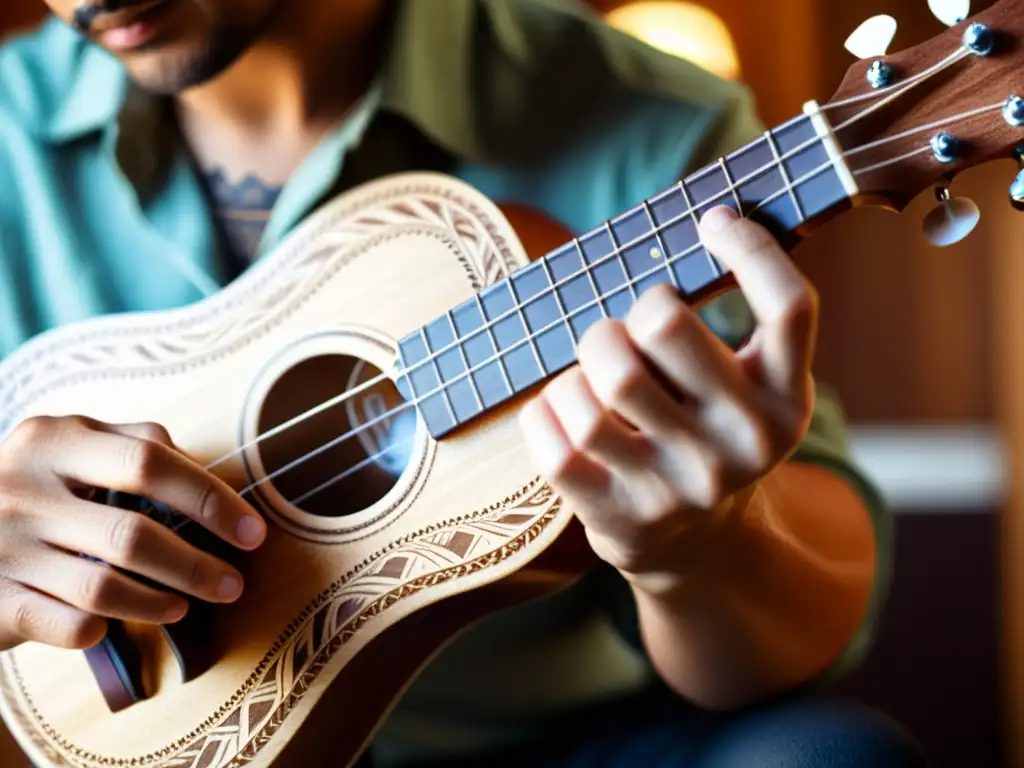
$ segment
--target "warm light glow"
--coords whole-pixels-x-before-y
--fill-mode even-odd
[[[625,4],[610,12],[605,19],[610,25],[658,49],[687,60],[726,79],[736,79],[740,73],[738,57],[731,34],[721,18],[709,10],[691,2],[668,0],[645,0]]]

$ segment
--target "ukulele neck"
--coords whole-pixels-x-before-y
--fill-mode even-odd
[[[405,400],[415,403],[430,434],[436,439],[522,393],[576,362],[576,345],[590,325],[603,318],[623,319],[641,294],[662,282],[672,285],[686,302],[695,305],[730,284],[728,272],[701,244],[697,224],[707,210],[723,204],[764,225],[789,248],[810,222],[847,205],[858,190],[829,124],[815,103],[810,102],[802,115],[768,131],[750,143],[497,282],[401,339],[396,383]]]

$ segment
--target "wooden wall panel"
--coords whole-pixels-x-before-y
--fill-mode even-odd
[[[1002,587],[1000,598],[1002,619],[1001,627],[1002,701],[1005,713],[1006,753],[1010,765],[1024,765],[1024,400],[1021,396],[1021,383],[1024,379],[1024,304],[1019,296],[1024,281],[1024,215],[1005,220],[998,235],[1003,246],[995,250],[995,264],[991,273],[994,315],[994,346],[996,409],[1008,450],[1006,472],[1009,496],[1001,519]],[[1003,169],[1008,176],[1018,169],[1008,162]]]
[[[895,422],[951,422],[990,421],[993,417],[989,302],[992,237],[1013,214],[1005,203],[1008,180],[1004,171],[988,168],[969,173],[954,186],[953,192],[974,198],[984,210],[983,221],[973,236],[952,249],[933,249],[921,237],[920,220],[934,202],[930,194],[920,198],[902,217],[875,210],[859,210],[829,224],[797,249],[793,256],[822,293],[823,313],[816,368],[819,377],[837,386],[852,420]],[[862,0],[856,3],[837,3],[832,0],[777,0],[753,4],[744,0],[704,0],[730,25],[737,43],[745,82],[754,90],[763,119],[772,125],[798,113],[805,99],[828,100],[853,60],[842,44],[863,19],[879,12],[895,16],[900,26],[892,51],[924,40],[943,29],[922,0]],[[608,11],[624,0],[590,0],[599,11]],[[973,4],[976,11],[990,4],[983,0]]]
[[[46,13],[46,7],[41,0],[0,0],[0,38],[11,31],[23,28],[39,20]]]

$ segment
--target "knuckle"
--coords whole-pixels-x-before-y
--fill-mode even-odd
[[[111,569],[102,567],[94,570],[80,580],[78,587],[79,598],[82,607],[88,610],[101,612],[110,608],[113,602],[117,586],[115,576]]]
[[[748,420],[741,434],[739,447],[740,459],[747,469],[757,472],[766,469],[771,462],[778,446],[788,443],[791,438],[791,429],[788,424],[781,427],[776,434],[772,434],[771,427],[757,420]]]
[[[55,420],[55,426],[82,429],[94,429],[97,423],[83,415],[70,415]]]
[[[586,461],[581,451],[574,447],[570,447],[563,453],[549,462],[547,473],[550,480],[557,484],[565,484],[570,482],[577,476],[581,462]]]
[[[33,416],[19,423],[12,432],[5,445],[9,450],[10,455],[17,456],[24,449],[34,448],[51,437],[56,428],[56,418],[48,416]]]
[[[695,313],[691,311],[680,302],[673,302],[664,308],[657,317],[639,329],[639,333],[644,343],[649,344],[662,344],[676,341],[692,334],[698,330],[699,319]]]
[[[648,373],[636,360],[632,360],[616,372],[609,372],[604,389],[604,401],[614,408],[632,401],[643,391]]]
[[[806,322],[817,315],[820,302],[820,297],[816,289],[807,281],[803,280],[793,290],[792,294],[787,297],[785,308],[782,314],[782,320],[792,326],[798,324],[802,321]]]
[[[7,610],[9,630],[19,638],[31,638],[34,633],[35,618],[26,594],[20,591],[8,597],[8,605]]]
[[[145,519],[140,515],[131,512],[116,515],[113,521],[109,526],[107,537],[109,549],[125,563],[134,560],[141,550],[145,531]]]
[[[6,477],[0,476],[0,524],[7,525],[13,522],[19,518],[21,514],[20,506],[14,488],[13,481],[8,481]],[[4,537],[0,536],[0,543],[2,543]]]
[[[187,580],[189,590],[193,592],[199,592],[211,589],[209,573],[209,569],[205,567],[204,562],[199,558],[195,558],[189,570]]]
[[[170,435],[166,428],[159,424],[154,422],[145,422],[138,425],[138,430],[141,437],[146,440],[167,445],[171,444],[171,440]]]
[[[205,521],[209,521],[214,519],[216,515],[216,496],[215,487],[212,482],[205,482],[200,490],[195,506],[195,510],[201,520]]]
[[[723,490],[725,486],[724,476],[725,468],[723,460],[716,454],[708,452],[699,463],[695,479],[695,486],[692,491],[693,501],[700,509],[710,509],[717,505],[723,497]]]
[[[143,440],[131,440],[124,451],[123,464],[130,480],[139,488],[145,488],[158,476],[164,456],[163,447],[156,443]]]
[[[598,447],[604,442],[607,426],[607,422],[606,418],[602,413],[576,426],[576,431],[574,442],[579,449],[585,452],[590,451]]]

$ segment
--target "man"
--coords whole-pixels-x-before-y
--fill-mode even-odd
[[[532,203],[575,232],[585,231],[760,132],[746,92],[612,32],[577,3],[534,0],[47,0],[57,18],[0,50],[0,355],[45,329],[101,313],[176,307],[210,295],[272,249],[320,202],[363,181],[401,170],[440,170],[463,178],[497,201]],[[620,765],[819,765],[842,755],[871,766],[919,765],[916,750],[897,731],[865,714],[770,701],[832,679],[863,656],[888,586],[890,524],[879,498],[847,458],[840,411],[809,375],[817,318],[815,293],[761,228],[718,209],[701,222],[706,244],[736,275],[744,292],[711,306],[704,323],[666,291],[646,293],[625,323],[598,323],[580,344],[580,365],[551,383],[523,414],[523,430],[539,470],[574,504],[605,569],[553,598],[510,611],[471,630],[431,664],[388,720],[372,751],[377,764]],[[116,557],[104,537],[126,513],[81,506],[66,485],[115,487],[172,504],[246,551],[261,545],[266,524],[228,489],[170,450],[159,427],[45,418],[20,426],[0,448],[0,643],[7,649],[27,640],[80,649],[100,640],[108,617],[157,622],[180,618],[182,601],[125,577],[94,581],[96,565],[67,552]],[[138,548],[149,555],[116,563],[212,602],[234,601],[243,587],[235,571],[143,525]],[[758,332],[740,356],[727,345],[745,336],[752,321]],[[144,482],[134,483],[130,456],[149,462]],[[187,576],[198,569],[204,580],[190,589]]]

